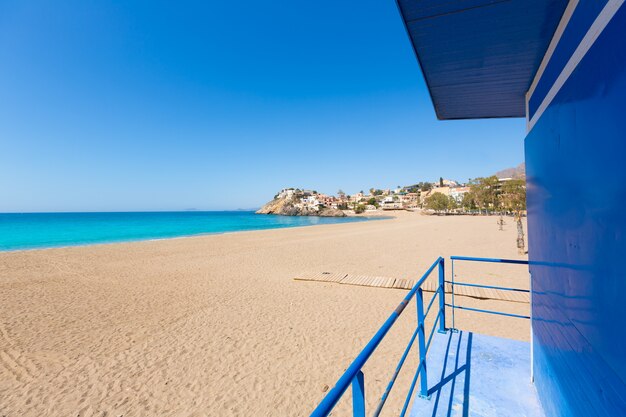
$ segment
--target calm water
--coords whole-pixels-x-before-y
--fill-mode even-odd
[[[252,230],[270,229],[336,223],[355,222],[367,220],[363,218],[327,218],[265,215],[256,215],[252,212],[239,211],[217,212],[191,212],[128,212],[106,213],[46,213],[0,214],[0,251],[52,247],[82,245],[99,243],[131,241]]]

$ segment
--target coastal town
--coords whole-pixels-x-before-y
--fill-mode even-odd
[[[353,194],[348,194],[340,190],[334,195],[325,194],[312,190],[293,188],[285,188],[275,195],[273,200],[261,209],[259,213],[268,214],[343,216],[345,212],[358,214],[392,210],[424,210],[437,213],[498,212],[512,212],[525,210],[525,184],[523,178],[491,176],[472,180],[467,183],[460,183],[453,180],[441,178],[435,182],[421,182],[408,186],[399,186],[393,189],[385,189],[371,188],[367,193],[362,190]]]
[[[504,229],[504,215],[512,216],[518,232],[517,241],[518,254],[525,254],[525,241],[522,218],[526,216],[526,188],[523,168],[511,176],[504,177],[501,173],[487,177],[475,178],[464,184],[441,177],[437,182],[421,182],[408,186],[399,186],[394,189],[384,189],[370,188],[368,195],[362,190],[351,195],[339,190],[334,196],[311,190],[295,188],[286,188],[277,193],[273,199],[255,213],[259,214],[270,214],[292,216],[344,217],[350,215],[372,215],[378,212],[394,210],[419,211],[423,214],[448,215],[463,215],[498,214],[500,218],[497,223],[500,231]]]

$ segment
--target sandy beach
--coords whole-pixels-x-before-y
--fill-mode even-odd
[[[143,242],[0,253],[0,416],[307,416],[400,301],[407,291],[292,280],[298,274],[308,271],[327,271],[417,279],[437,256],[464,255],[524,259],[517,254],[515,225],[509,217],[504,231],[498,231],[497,217],[433,216],[398,211],[390,220],[260,231]],[[368,407],[374,407],[384,389],[415,324],[414,305],[410,306],[364,369]],[[529,339],[529,324],[526,320],[457,312],[456,323],[458,328],[523,340]],[[457,279],[528,288],[528,276],[524,266],[485,265],[460,265]],[[528,314],[528,304],[458,297],[458,304]],[[402,406],[410,369],[402,373],[383,415],[392,415]],[[351,395],[347,394],[332,415],[348,415]]]

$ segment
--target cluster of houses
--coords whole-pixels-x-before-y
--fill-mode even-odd
[[[382,210],[412,210],[421,208],[425,200],[433,194],[438,192],[451,197],[460,203],[465,193],[469,192],[470,188],[451,180],[442,180],[427,191],[422,191],[415,186],[407,187],[398,187],[397,189],[373,190],[368,194],[361,192],[351,195],[347,195],[341,192],[336,196],[323,194],[313,190],[305,190],[290,188],[282,190],[275,198],[295,199],[295,207],[305,208],[309,210],[317,210],[320,206],[336,209],[358,209],[367,211]]]

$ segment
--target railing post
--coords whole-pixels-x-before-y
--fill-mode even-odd
[[[452,324],[452,332],[457,332],[457,330],[455,324],[455,312],[456,308],[455,299],[455,280],[454,261],[454,257],[451,257],[451,302],[452,308],[451,306]]]
[[[438,288],[439,296],[439,313],[441,316],[439,322],[439,326],[438,333],[446,333],[446,327],[445,304],[445,262],[444,258],[439,258],[439,268],[438,273],[439,284]]]
[[[420,372],[420,397],[424,398],[428,398],[427,370],[426,361],[426,353],[425,322],[424,309],[423,292],[422,288],[419,288],[416,293],[416,298],[418,325],[419,358],[421,366],[418,365]]]
[[[352,381],[353,410],[353,417],[365,417],[365,397],[364,380],[364,376],[363,372],[359,370],[359,371],[356,375]]]

